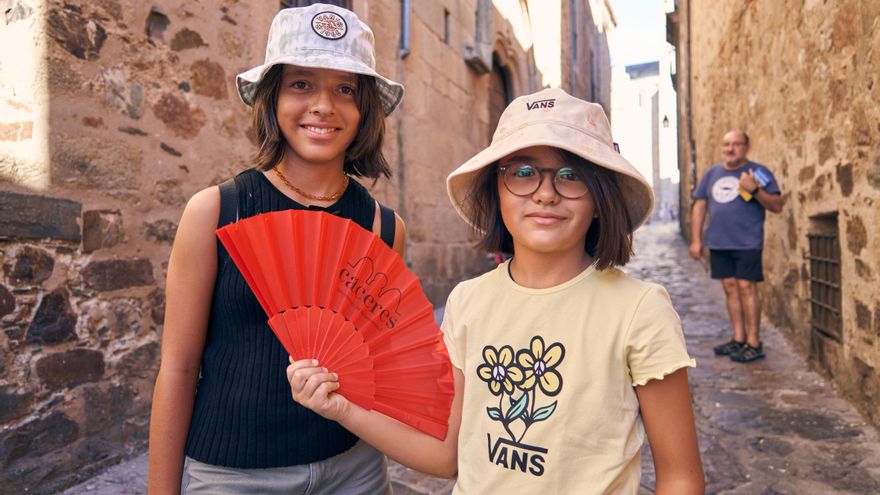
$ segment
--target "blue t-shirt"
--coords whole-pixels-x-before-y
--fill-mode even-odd
[[[747,203],[739,193],[739,178],[742,173],[755,169],[757,174],[769,178],[762,187],[766,193],[779,194],[780,190],[773,174],[764,166],[747,160],[745,165],[734,170],[726,170],[722,164],[713,165],[703,176],[693,194],[693,198],[707,200],[708,204],[709,221],[705,234],[705,245],[710,249],[741,250],[761,249],[763,245],[765,209],[754,197]]]

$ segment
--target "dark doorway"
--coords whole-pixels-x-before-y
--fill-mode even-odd
[[[512,92],[510,86],[510,81],[507,68],[502,65],[497,56],[493,54],[493,60],[492,69],[489,75],[490,79],[489,84],[489,130],[488,141],[491,142],[491,138],[494,133],[501,115],[506,107],[512,100]]]

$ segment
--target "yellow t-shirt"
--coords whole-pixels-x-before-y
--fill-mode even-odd
[[[597,271],[592,267],[559,286],[534,290],[517,285],[508,276],[506,262],[487,274],[459,284],[448,297],[442,328],[452,364],[462,370],[465,380],[461,428],[459,436],[458,479],[453,493],[462,494],[636,494],[641,474],[640,450],[645,437],[634,387],[696,363],[687,354],[680,321],[665,290],[659,285],[638,281],[615,269]]]

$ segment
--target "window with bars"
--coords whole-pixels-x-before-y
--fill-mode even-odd
[[[811,318],[812,330],[839,342],[842,340],[840,247],[837,223],[837,214],[811,218],[814,232],[808,234],[809,248],[809,254],[807,258],[809,262]]]
[[[322,3],[336,5],[351,10],[351,0],[280,0],[280,8],[303,7],[311,5],[315,3]]]

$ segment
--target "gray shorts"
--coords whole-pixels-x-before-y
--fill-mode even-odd
[[[365,442],[361,441],[346,452],[322,461],[296,466],[261,469],[242,469],[211,465],[187,457],[184,468],[182,494],[238,495],[243,494],[277,494],[328,495],[332,494],[349,495],[371,495],[392,494],[385,456]]]

